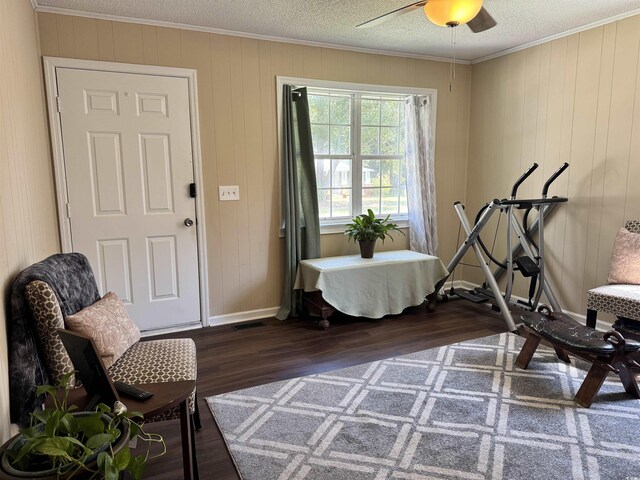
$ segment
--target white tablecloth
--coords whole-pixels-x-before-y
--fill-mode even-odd
[[[426,296],[434,292],[436,283],[447,275],[448,271],[438,257],[406,250],[375,253],[372,259],[364,259],[357,255],[321,258],[301,261],[297,271],[297,276],[294,288],[309,291],[321,290],[323,299],[339,311],[349,315],[373,318],[380,318],[386,315],[401,313],[406,307],[422,304]]]

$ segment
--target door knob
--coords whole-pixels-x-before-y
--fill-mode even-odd
[[[186,218],[184,221],[184,225],[187,227],[189,227],[193,226],[194,222],[191,218]]]

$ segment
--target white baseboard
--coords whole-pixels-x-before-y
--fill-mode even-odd
[[[246,311],[220,315],[211,316],[207,325],[211,327],[216,326],[225,325],[267,318],[275,316],[279,309],[279,307],[271,307],[269,308]]]
[[[198,323],[169,327],[155,330],[141,331],[141,338],[147,337],[166,334],[198,329],[203,327],[202,323]]]
[[[475,284],[464,280],[457,280],[453,282],[454,288],[472,289],[480,286],[479,284]],[[563,312],[574,318],[582,324],[586,325],[586,315],[570,311],[563,307]],[[604,331],[612,330],[612,323],[600,320],[597,320],[596,325],[596,329]],[[452,282],[448,281],[440,292],[445,293],[451,288]],[[512,295],[512,299],[516,301],[520,300],[527,301],[525,298],[516,295]]]

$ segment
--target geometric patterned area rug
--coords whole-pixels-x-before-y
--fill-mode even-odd
[[[578,406],[572,400],[586,373],[586,364],[572,359],[572,366],[559,361],[552,350],[540,346],[526,371],[513,365],[524,339],[516,335],[506,333],[320,374],[278,382],[206,398],[243,480],[379,480],[396,479],[419,480],[444,479],[640,479],[640,402],[626,394],[615,376],[609,377],[589,410]]]

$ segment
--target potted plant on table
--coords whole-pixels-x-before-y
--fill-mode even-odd
[[[351,223],[347,224],[345,234],[351,240],[358,241],[360,246],[361,258],[372,258],[374,251],[377,239],[381,239],[383,243],[386,237],[393,239],[389,232],[395,231],[405,235],[399,228],[397,224],[391,222],[389,214],[385,218],[377,217],[372,210],[368,209],[366,214],[359,215],[353,218]]]
[[[104,404],[99,404],[94,411],[81,412],[73,405],[68,405],[69,383],[72,374],[66,374],[58,387],[46,385],[37,388],[37,395],[47,394],[52,397],[53,406],[31,413],[31,425],[9,440],[0,451],[0,479],[36,478],[47,479],[94,479],[117,480],[122,472],[128,472],[134,480],[140,479],[147,461],[150,457],[151,443],[159,443],[162,447],[161,456],[167,450],[161,435],[146,433],[134,419],[143,415],[135,412],[128,412],[122,402],[116,402],[113,409]],[[131,454],[129,442],[136,437],[148,443],[146,454],[135,456]]]

